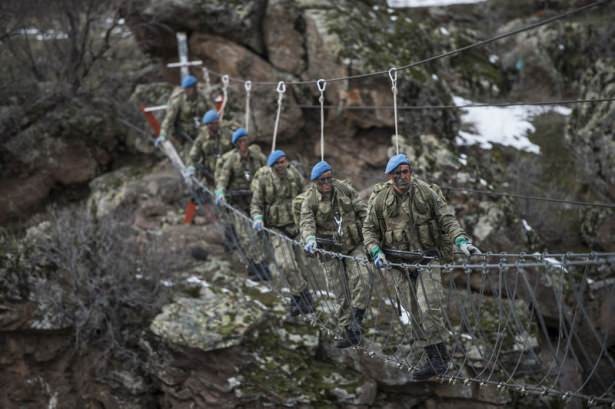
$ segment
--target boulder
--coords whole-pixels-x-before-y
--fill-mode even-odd
[[[178,297],[175,302],[164,307],[162,313],[155,318],[150,327],[153,333],[170,343],[208,351],[223,349],[239,345],[242,341],[245,334],[253,329],[261,323],[264,317],[263,312],[258,304],[245,302],[227,290],[210,290],[206,288],[201,292],[201,297],[197,298]]]
[[[273,78],[284,78],[281,74],[265,60],[248,49],[223,38],[207,34],[196,34],[191,37],[190,47],[195,56],[204,60],[206,65],[215,70],[236,77],[244,78],[254,81],[269,81]],[[277,107],[277,98],[276,85],[272,84],[271,86],[253,86],[252,95],[253,100],[252,111],[251,133],[256,136],[257,140],[270,143],[273,131],[275,115]],[[298,133],[303,124],[303,117],[301,111],[297,106],[293,88],[288,86],[283,101],[283,108],[278,129],[278,140],[282,141],[290,139]],[[234,83],[229,93],[230,104],[235,106],[236,115],[243,121],[245,91],[242,83]]]

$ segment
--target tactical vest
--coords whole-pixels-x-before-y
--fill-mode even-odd
[[[373,206],[378,220],[383,246],[401,250],[419,250],[415,248],[402,248],[416,242],[420,246],[420,250],[426,251],[435,249],[439,251],[442,261],[451,261],[453,252],[453,243],[438,221],[433,205],[432,195],[445,201],[443,193],[437,185],[424,182],[415,178],[409,193],[409,220],[405,229],[398,226],[388,226],[386,220],[399,217],[390,213],[394,210],[386,206],[386,200],[389,195],[394,194],[392,185],[388,183],[377,185],[370,199],[370,207]]]
[[[330,203],[319,200],[317,186],[313,185],[306,192],[305,198],[315,215],[316,223],[317,237],[322,236],[322,237],[331,238],[342,245],[345,250],[349,250],[363,243],[362,230],[362,220],[357,219],[353,205],[353,195],[357,195],[354,189],[348,182],[335,179],[333,179],[333,199]],[[341,236],[338,232],[338,227],[334,217],[341,218]]]
[[[264,192],[265,215],[264,221],[267,226],[280,227],[292,227],[293,232],[289,231],[292,235],[296,235],[297,231],[293,214],[293,199],[297,197],[302,190],[302,179],[297,170],[290,166],[287,169],[287,176],[285,177],[286,187],[276,186],[274,172],[271,167],[265,166],[258,171],[257,176],[257,181]],[[280,191],[282,187],[284,192]]]
[[[189,100],[184,92],[181,92],[175,97],[181,99],[175,103],[179,104],[178,112],[175,121],[175,131],[181,140],[183,133],[193,139],[195,139],[199,132],[201,116],[207,111],[208,107],[205,99],[199,92],[193,100]]]

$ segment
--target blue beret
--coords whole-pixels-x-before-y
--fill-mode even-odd
[[[279,159],[286,156],[285,152],[281,150],[276,150],[272,152],[271,152],[267,160],[267,165],[271,167],[276,164]]]
[[[217,111],[212,109],[212,110],[207,111],[202,118],[202,123],[206,125],[219,120],[219,115]]]
[[[395,170],[399,165],[406,164],[410,166],[411,162],[405,154],[398,154],[391,157],[386,166],[385,173],[385,174],[389,174]]]
[[[313,181],[318,179],[323,174],[327,172],[332,170],[331,166],[325,161],[321,161],[317,163],[316,163],[312,169],[310,179]]]
[[[182,80],[181,84],[181,88],[185,88],[183,89],[194,87],[197,83],[198,81],[196,77],[192,75],[186,75]]]
[[[243,128],[239,128],[233,132],[232,137],[232,144],[236,144],[237,142],[240,138],[248,136],[247,130]]]

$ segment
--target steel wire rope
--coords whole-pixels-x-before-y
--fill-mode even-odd
[[[608,352],[606,349],[606,344],[608,337],[608,331],[604,331],[604,337],[600,345],[601,350],[597,357],[594,365],[589,374],[586,378],[583,384],[578,387],[577,392],[579,392],[587,385],[589,381],[593,376],[597,368],[600,363],[602,357],[605,353],[608,354]],[[587,321],[589,326],[592,327],[594,326],[588,316]],[[588,271],[588,266],[585,266],[584,269]]]
[[[531,298],[531,302],[536,305],[537,316],[541,325],[543,330],[543,334],[548,341],[549,339],[549,344],[553,353],[554,352],[549,338],[549,334],[542,314],[539,309],[539,304],[534,292],[529,284],[528,280],[525,274],[520,274],[528,290],[529,294]],[[577,361],[580,362],[576,356],[576,352],[571,347],[572,336],[568,335],[566,351],[565,355],[567,356],[568,351],[570,351]],[[568,391],[564,393],[570,396],[580,397],[584,399],[589,398],[586,396]],[[563,368],[561,363],[558,373],[558,376],[554,379],[554,383],[557,382],[559,376]],[[576,309],[573,318],[573,324],[575,324],[578,310],[577,312]],[[574,326],[570,329],[570,333],[574,335],[577,331],[573,331]],[[580,350],[583,352],[583,349]]]
[[[459,342],[464,353],[463,356],[463,361],[459,365],[456,376],[461,376],[462,372],[467,365],[468,359],[468,353],[462,340],[463,340],[465,334],[462,327],[463,323],[463,318],[460,318],[459,333]],[[445,271],[444,272],[448,277],[447,308],[451,299],[451,295],[455,291],[464,291],[464,295],[466,290],[458,290],[453,274],[453,270]],[[447,316],[451,326],[453,335],[455,336],[454,326],[452,324],[451,318]],[[454,382],[455,375],[451,374],[448,377],[448,382]],[[453,350],[455,349],[451,348],[451,358],[453,355]],[[464,276],[467,280],[468,275],[464,272]],[[461,308],[465,308],[463,302],[461,304]]]
[[[585,266],[584,271],[583,279],[578,284],[582,287],[577,291],[573,291],[576,303],[583,316],[587,322],[591,333],[597,343],[601,346],[601,350],[604,351],[604,341],[601,342],[601,339],[595,328],[583,302],[583,298],[579,299],[579,295],[587,284],[587,277],[589,270],[589,266]],[[574,333],[587,360],[591,363],[591,359],[587,358],[588,355],[584,347],[586,345],[578,337],[577,331]],[[613,359],[610,355],[607,350],[604,355],[613,368],[615,368],[615,363]]]
[[[468,305],[469,314],[466,310],[465,306],[461,310],[462,319],[466,325],[466,329],[474,341],[483,342],[487,345],[490,343],[487,337],[481,329],[481,307],[485,298],[485,284],[487,273],[486,269],[480,269],[480,284],[478,296],[480,301],[477,306],[475,302],[469,302]],[[498,351],[496,339],[496,348],[493,348],[489,357],[486,356],[482,349],[480,343],[476,348],[480,357],[485,361],[483,368],[479,373],[474,376],[480,379],[481,375],[488,370],[493,357]],[[465,291],[469,298],[473,293],[470,280],[472,269],[464,270],[464,275],[466,278],[466,286]],[[501,320],[498,320],[498,329],[500,329]],[[493,367],[497,366],[494,362]],[[503,270],[500,267],[498,271]],[[474,322],[472,322],[472,316]]]
[[[449,110],[458,110],[478,108],[499,107],[533,106],[569,105],[611,102],[615,101],[615,97],[603,98],[586,98],[557,100],[539,101],[533,101],[501,102],[494,101],[483,103],[473,103],[454,105],[404,105],[396,107],[398,111]],[[356,110],[396,110],[394,105],[324,105],[323,109],[330,110],[352,111]],[[320,109],[320,105],[302,104],[289,104],[290,107],[296,106],[301,109]]]
[[[512,290],[512,294],[507,282],[502,286],[500,281],[500,293],[502,290],[506,291],[506,296],[510,310],[513,315],[512,317],[515,325],[515,334],[522,336],[527,333],[528,341],[531,334],[531,330],[521,322],[515,312],[516,307],[515,303],[518,297],[519,275],[519,269],[515,269],[515,275],[514,286]],[[524,359],[525,351],[521,350],[515,366],[507,380],[504,382],[510,383],[517,374],[518,369]],[[540,362],[542,361],[528,345],[524,343],[524,347],[529,351],[527,355],[531,354]],[[528,313],[529,317],[532,317],[534,312],[534,305],[528,305]],[[540,384],[533,384],[534,388],[542,385]],[[512,342],[517,342],[516,336],[514,337]],[[513,351],[514,349],[514,343],[513,345]]]
[[[571,16],[592,8],[600,6],[607,3],[612,0],[599,0],[594,2],[565,12],[539,21],[535,23],[529,24],[507,32],[455,49],[395,68],[395,71],[403,71],[440,59],[448,57],[509,37],[534,29]],[[336,82],[349,80],[366,78],[388,74],[389,70],[382,70],[368,73],[357,74],[325,79],[328,82]],[[287,85],[306,85],[316,82],[316,80],[302,80],[298,81],[287,81]],[[276,81],[253,81],[254,85],[265,86],[275,85]],[[230,81],[241,82],[246,81],[241,78],[230,77]],[[210,70],[210,72],[220,75],[220,73]]]
[[[602,262],[597,262],[595,259],[594,262],[589,262],[589,261],[585,263],[581,262],[575,262],[565,261],[564,259],[563,265],[588,265],[605,264]],[[595,401],[594,397],[587,397],[586,395],[579,395],[582,397],[582,398],[591,399]],[[545,266],[548,264],[530,263],[529,264],[530,265],[540,265]],[[250,219],[246,216],[241,213],[239,215],[249,221]],[[337,253],[322,251],[320,252],[329,253],[335,256],[336,254]],[[523,265],[521,263],[516,262],[515,266],[518,267]],[[530,293],[533,299],[535,300],[535,298],[534,294],[530,289]],[[201,184],[201,186],[205,191],[209,191],[206,187]],[[527,279],[523,274],[523,277],[527,285]],[[470,267],[466,264],[467,265],[463,265],[464,269]],[[226,204],[225,205],[227,206],[231,209],[233,209],[230,205]],[[355,257],[351,257],[349,258],[357,259],[359,259]],[[572,395],[578,396],[580,396],[576,393]],[[524,263],[523,266],[527,266],[529,265]],[[451,265],[446,265],[447,269]],[[592,326],[592,328],[595,333],[595,330]],[[195,180],[194,176],[192,179]],[[568,392],[564,395],[569,394]],[[294,242],[294,240],[289,240]],[[600,400],[599,397],[598,400]],[[440,267],[442,266],[437,266]]]

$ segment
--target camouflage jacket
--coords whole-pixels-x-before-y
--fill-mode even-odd
[[[253,178],[258,169],[264,166],[266,162],[266,158],[258,145],[250,145],[248,149],[248,154],[246,158],[242,158],[238,149],[233,149],[222,156],[216,169],[215,179],[216,181],[216,190],[220,190],[224,191],[230,203],[240,206],[242,210],[249,212],[251,197],[250,186]]]
[[[388,182],[375,189],[370,198],[367,214],[363,227],[363,234],[365,246],[368,251],[375,245],[396,250],[409,251],[424,251],[434,249],[439,249],[443,259],[449,259],[452,255],[452,244],[455,238],[461,235],[467,236],[456,219],[454,213],[447,205],[446,201],[438,187],[414,178],[411,188],[406,194],[400,194],[394,191],[392,182]]]
[[[173,135],[185,143],[186,140],[185,134],[192,139],[196,138],[199,132],[201,116],[208,110],[207,98],[201,92],[197,92],[196,97],[189,101],[184,91],[175,91],[171,96],[167,105],[166,113],[161,125],[161,134],[164,133],[169,137]]]
[[[233,146],[231,142],[230,131],[225,127],[220,127],[215,135],[210,134],[206,126],[202,126],[198,137],[193,144],[189,154],[188,163],[193,166],[203,175],[208,179],[213,181],[217,164],[222,155],[232,150]]]
[[[258,170],[251,184],[252,197],[250,211],[252,218],[258,215],[263,216],[264,224],[268,227],[284,228],[284,231],[293,237],[299,232],[294,222],[292,204],[293,200],[303,189],[303,179],[297,170],[292,166],[288,166],[285,176],[279,176],[270,166],[265,166]]]
[[[305,242],[311,235],[320,238],[333,239],[337,244],[337,248],[332,249],[346,253],[351,251],[362,243],[362,222],[366,215],[366,204],[358,198],[357,192],[350,184],[333,178],[333,188],[330,194],[324,195],[319,192],[316,185],[312,185],[306,192],[301,208],[300,228],[302,237]],[[341,220],[341,228],[335,219]]]

